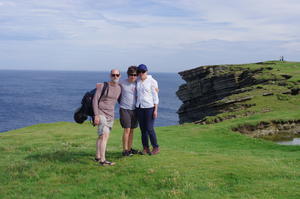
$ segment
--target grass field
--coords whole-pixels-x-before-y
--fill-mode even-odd
[[[145,156],[137,155],[125,158],[121,157],[121,139],[122,131],[117,120],[108,145],[108,159],[117,162],[114,167],[103,167],[92,161],[95,149],[96,129],[88,124],[80,125],[72,123],[63,122],[51,124],[41,124],[0,134],[0,198],[106,198],[265,198],[300,198],[300,146],[283,146],[267,141],[247,137],[231,131],[232,127],[244,121],[238,119],[234,122],[227,121],[211,125],[199,125],[189,124],[156,128],[161,148],[161,154],[154,156]],[[140,131],[137,129],[135,139],[135,148],[140,148]],[[249,117],[249,121],[258,119]]]
[[[244,102],[255,105],[247,109],[223,113],[216,116],[207,117],[207,121],[217,118],[229,118],[230,114],[238,117],[213,124],[200,125],[188,124],[156,128],[161,151],[160,155],[152,156],[145,156],[137,155],[125,158],[121,156],[122,144],[121,145],[122,129],[116,120],[108,145],[107,159],[117,162],[115,166],[111,167],[100,166],[93,160],[95,152],[96,129],[88,123],[81,125],[73,123],[63,122],[48,124],[41,124],[7,132],[0,134],[0,199],[36,198],[40,199],[47,198],[59,199],[64,198],[76,199],[87,198],[156,198],[197,198],[219,199],[233,198],[252,199],[256,198],[267,199],[275,198],[290,199],[300,199],[300,146],[284,146],[268,141],[247,137],[231,130],[236,127],[245,124],[256,124],[263,121],[300,119],[300,95],[283,94],[290,89],[299,89],[300,75],[300,63],[286,62],[269,62],[272,64],[252,64],[242,66],[253,69],[270,66],[274,69],[264,71],[257,78],[262,78],[276,77],[273,83],[256,85],[248,92],[230,96],[228,98],[236,98],[248,96],[252,96],[251,100]],[[141,149],[140,132],[138,128],[135,133],[134,148]],[[287,75],[292,76],[283,83],[280,79]],[[262,96],[263,92],[273,92],[271,96]]]

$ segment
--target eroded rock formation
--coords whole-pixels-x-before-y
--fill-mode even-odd
[[[216,115],[232,108],[234,108],[236,102],[247,100],[252,97],[250,96],[239,99],[220,102],[218,101],[230,95],[248,91],[250,89],[249,86],[260,83],[265,80],[258,80],[254,78],[255,74],[260,72],[264,69],[252,70],[248,70],[244,68],[239,68],[235,65],[234,69],[230,67],[232,65],[216,66],[204,66],[185,71],[179,73],[186,84],[181,85],[176,94],[183,103],[177,112],[179,115],[180,123],[189,122],[201,121],[204,117]]]
[[[299,95],[299,86],[290,89],[288,85],[292,83],[286,81],[291,78],[291,75],[283,74],[276,67],[277,62],[260,62],[260,63],[245,65],[222,65],[202,66],[189,70],[178,72],[186,83],[180,86],[176,94],[183,103],[177,112],[179,116],[179,123],[192,122],[203,124],[212,123],[212,121],[206,121],[206,116],[215,116],[221,113],[233,112],[239,110],[244,110],[256,104],[245,103],[254,97],[252,91],[261,89],[261,91],[257,93],[261,96],[270,96],[276,94],[280,98],[285,98],[285,95]],[[226,119],[230,119],[236,117],[240,117],[236,114],[226,115],[225,117],[215,118],[213,122],[218,122]],[[262,85],[275,85],[281,88],[273,91],[271,86],[269,90],[263,88]],[[253,114],[251,111],[245,111],[239,116],[247,116]],[[261,112],[266,112],[269,110],[266,109]],[[241,95],[241,93],[245,93],[245,95]],[[234,95],[236,97],[230,97]]]

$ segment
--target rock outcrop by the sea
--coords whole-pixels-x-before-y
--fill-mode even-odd
[[[178,72],[186,83],[180,86],[176,94],[183,103],[177,112],[179,116],[179,123],[192,122],[203,124],[207,124],[206,117],[209,116],[215,116],[221,113],[232,112],[239,110],[244,110],[256,104],[242,103],[252,99],[255,96],[252,96],[250,91],[254,89],[261,90],[258,95],[265,96],[274,95],[273,91],[263,90],[261,86],[263,84],[284,86],[281,94],[299,94],[299,89],[289,89],[286,87],[287,81],[292,76],[285,74],[277,75],[276,73],[272,73],[273,68],[272,65],[276,65],[276,62],[262,62],[251,65],[255,67],[248,67],[244,65],[220,65],[202,66],[189,70]],[[230,119],[239,115],[233,114],[225,117],[215,118],[213,123],[221,121],[225,119]],[[247,116],[253,114],[250,110],[241,112],[242,116]],[[236,95],[241,93],[247,93],[244,95]],[[269,110],[260,110],[266,112]],[[236,97],[230,97],[234,95]]]

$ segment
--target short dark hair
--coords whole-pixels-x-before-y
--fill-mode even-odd
[[[129,68],[128,66],[127,75],[135,73],[137,73],[137,66],[130,66]]]

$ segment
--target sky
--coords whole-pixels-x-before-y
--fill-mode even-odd
[[[288,61],[300,61],[300,0],[172,0],[115,0],[111,1],[97,0],[0,0],[0,69],[35,70],[73,70],[104,71],[116,68],[124,71],[131,65],[146,64],[151,72],[177,72],[204,65],[251,63],[270,60],[279,60],[281,55]]]

